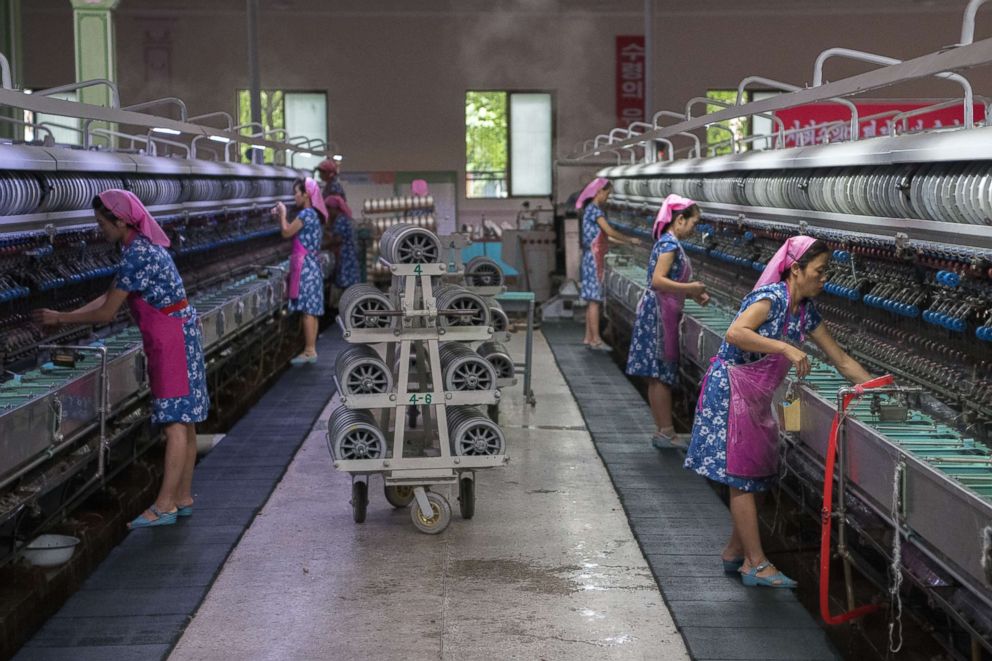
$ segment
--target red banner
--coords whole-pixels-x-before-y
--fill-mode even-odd
[[[644,37],[640,35],[617,35],[616,40],[616,114],[618,127],[626,127],[632,122],[645,120],[644,108],[645,104],[645,52]]]
[[[958,126],[963,125],[963,107],[960,103],[950,107],[898,120],[895,114],[922,108],[933,102],[907,101],[893,101],[875,102],[855,101],[859,117],[859,132],[861,138],[891,135],[895,120],[899,123],[899,132]],[[850,140],[850,125],[851,111],[845,106],[834,103],[817,103],[775,111],[775,115],[784,122],[786,133],[785,147],[791,147]],[[974,121],[979,122],[985,119],[985,108],[980,104],[974,104]]]

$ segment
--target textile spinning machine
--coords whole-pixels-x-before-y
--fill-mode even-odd
[[[31,323],[30,312],[34,308],[72,309],[106,291],[114,276],[118,256],[96,227],[91,206],[93,196],[111,187],[135,192],[165,229],[191,301],[201,316],[213,411],[205,427],[221,428],[293,351],[281,338],[296,338],[284,321],[284,265],[290,250],[269,210],[278,200],[292,205],[292,183],[302,172],[286,167],[151,156],[141,153],[26,144],[0,144],[0,427],[0,560],[10,560],[19,545],[129,462],[156,439],[148,428],[148,394],[140,335],[123,311],[109,327],[42,328]]]
[[[825,240],[833,250],[827,287],[816,303],[833,335],[874,373],[891,373],[904,383],[925,389],[918,401],[871,401],[849,426],[845,462],[848,490],[855,502],[846,515],[883,556],[892,544],[892,521],[903,529],[902,567],[987,647],[992,637],[992,216],[992,161],[992,127],[861,140],[857,142],[614,167],[601,172],[615,187],[606,213],[617,230],[644,239],[640,248],[627,248],[608,255],[605,280],[606,310],[621,345],[628,341],[638,302],[645,288],[651,222],[664,197],[673,192],[698,201],[704,213],[695,234],[683,243],[699,279],[706,283],[716,303],[705,309],[688,301],[682,332],[683,370],[696,384],[716,352],[741,300],[784,238],[801,232]],[[831,367],[819,362],[801,387],[802,415],[800,431],[786,434],[785,466],[804,484],[794,489],[798,494],[823,481],[823,463],[836,395],[845,382]]]

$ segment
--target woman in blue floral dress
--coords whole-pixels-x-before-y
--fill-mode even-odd
[[[810,363],[802,348],[804,340],[809,337],[845,377],[856,383],[867,381],[870,375],[833,340],[810,299],[820,294],[826,281],[830,249],[826,244],[808,237],[791,237],[769,263],[753,291],[746,297],[703,381],[685,467],[705,477],[729,486],[733,532],[722,554],[725,571],[740,572],[746,586],[795,587],[796,582],[780,573],[766,558],[761,544],[754,493],[770,489],[778,472],[777,427],[771,412],[772,395],[792,367],[801,379],[809,373]],[[731,398],[735,405],[731,416]]]
[[[680,241],[691,235],[700,216],[700,209],[693,201],[671,194],[665,200],[655,221],[653,232],[656,241],[648,261],[646,289],[639,303],[633,328],[626,369],[627,375],[647,377],[648,381],[648,400],[656,428],[651,444],[660,449],[685,446],[675,434],[672,419],[672,387],[676,384],[679,364],[679,329],[684,298],[688,296],[705,306],[709,298],[703,283],[690,281],[692,274],[691,264],[681,245]]]
[[[200,324],[195,309],[188,303],[182,281],[174,262],[166,249],[171,242],[135,195],[124,190],[108,190],[94,198],[93,205],[98,224],[106,240],[123,244],[121,260],[115,280],[106,294],[73,312],[37,311],[36,316],[42,324],[106,324],[112,321],[121,305],[126,301],[142,334],[152,400],[152,423],[164,426],[166,444],[164,477],[156,502],[129,524],[131,529],[175,524],[177,517],[193,514],[192,479],[196,456],[195,424],[206,419],[209,407]]]
[[[586,318],[586,330],[583,344],[594,349],[610,351],[610,347],[604,343],[600,335],[600,324],[601,306],[603,299],[602,287],[604,274],[603,269],[603,260],[607,247],[607,237],[623,243],[631,242],[609,225],[602,209],[613,189],[608,180],[598,177],[585,187],[576,202],[576,209],[581,210],[581,225],[580,240],[582,251],[580,274],[580,297],[587,301]]]
[[[294,201],[300,212],[292,222],[288,222],[286,208],[280,201],[275,208],[281,227],[282,237],[293,239],[293,249],[291,253],[287,292],[289,312],[302,312],[305,345],[303,353],[290,361],[294,365],[317,362],[316,343],[319,319],[324,313],[324,299],[323,276],[318,257],[323,234],[322,223],[326,221],[327,213],[319,187],[313,179],[294,181]]]
[[[334,283],[337,288],[344,290],[360,281],[360,275],[358,257],[358,250],[354,231],[351,210],[344,198],[339,195],[325,196],[325,204],[329,215],[330,237],[329,246],[335,254],[335,266]]]

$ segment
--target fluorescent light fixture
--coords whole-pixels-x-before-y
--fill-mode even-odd
[[[299,155],[303,157],[313,157],[313,154],[309,152],[297,152],[297,155]]]
[[[221,136],[213,135],[208,136],[209,140],[225,144],[231,143],[231,139]]]
[[[166,134],[173,135],[180,135],[181,131],[176,130],[168,128],[157,127],[152,129],[153,132]]]
[[[332,157],[333,160],[338,162],[343,161],[343,156],[339,154],[334,154]]]
[[[250,147],[257,149],[263,150],[267,148],[266,146],[257,144],[251,144]]]

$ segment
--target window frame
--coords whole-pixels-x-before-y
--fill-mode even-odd
[[[324,96],[325,102],[324,122],[325,128],[325,141],[330,145],[330,107],[328,89],[262,88],[260,92],[272,93],[277,92],[282,92],[283,118],[283,126],[279,127],[273,126],[266,130],[272,130],[279,129],[286,130],[286,94],[316,94]],[[235,111],[233,116],[238,124],[241,116],[240,96],[242,92],[251,92],[248,88],[235,87]],[[243,159],[245,154],[239,148],[239,158]],[[251,147],[242,144],[245,152]],[[287,131],[285,135],[286,141],[291,137]],[[238,129],[239,133],[251,127],[243,129]],[[287,156],[286,161],[288,166],[289,160]]]
[[[462,105],[464,109],[466,96],[470,93],[503,93],[507,96],[506,109],[506,136],[507,166],[505,176],[507,193],[506,197],[474,196],[470,197],[467,193],[468,175],[468,162],[464,163],[462,187],[466,195],[466,199],[474,200],[533,199],[553,198],[556,186],[556,173],[554,165],[554,158],[557,135],[557,95],[555,90],[547,89],[517,88],[509,89],[468,88],[463,91],[462,98]],[[512,185],[512,170],[513,166],[512,149],[512,98],[513,94],[543,94],[548,96],[550,100],[551,123],[550,132],[550,190],[546,195],[526,194],[515,194]],[[463,137],[467,138],[463,111]],[[467,152],[467,141],[463,143],[463,153]]]

